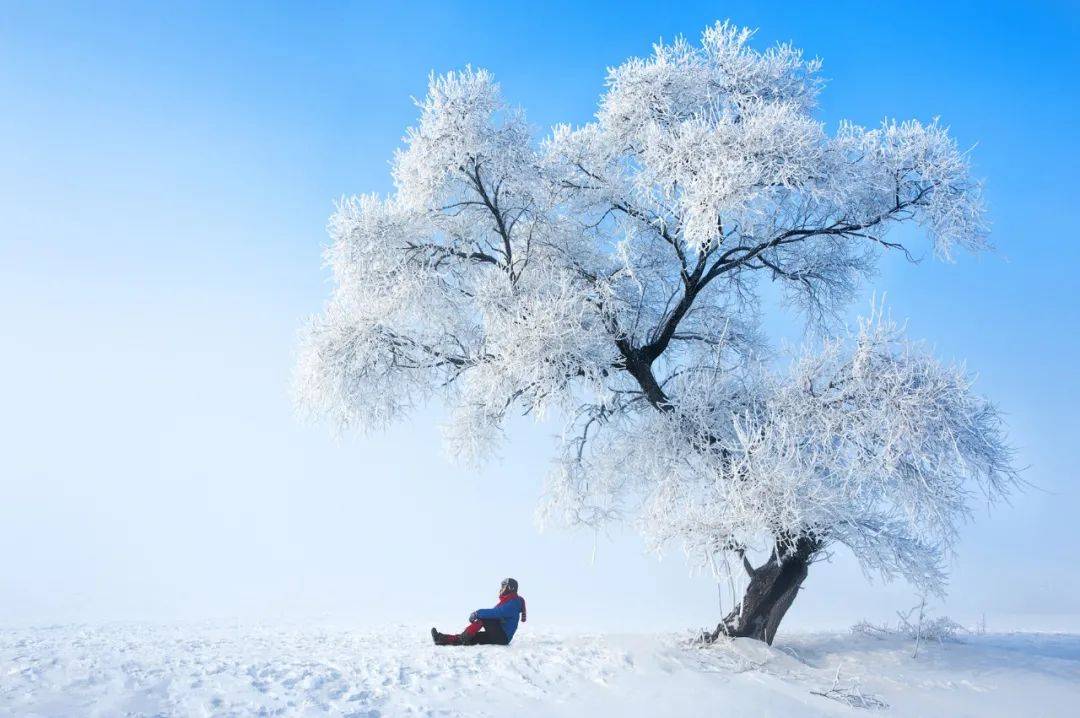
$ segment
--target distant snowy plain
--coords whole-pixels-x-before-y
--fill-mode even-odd
[[[684,635],[558,635],[524,628],[511,647],[433,647],[423,627],[393,627],[374,632],[322,627],[115,624],[0,630],[0,715],[7,716],[431,716],[857,716],[1071,716],[1080,714],[1080,636],[1069,634],[991,634],[965,637],[962,643],[924,644],[914,660],[910,640],[841,634],[783,634],[772,647],[748,640],[726,641],[703,649]]]

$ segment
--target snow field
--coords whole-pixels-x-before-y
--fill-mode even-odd
[[[0,716],[347,716],[351,718],[394,716],[572,716],[695,716],[721,712],[726,716],[843,716],[876,714],[902,716],[1067,716],[1080,704],[1080,636],[1065,634],[1004,634],[969,637],[962,643],[924,645],[913,661],[910,641],[839,634],[784,635],[772,647],[743,639],[705,648],[693,646],[688,635],[558,635],[524,630],[510,647],[433,647],[424,628],[399,626],[372,632],[320,627],[105,625],[0,630]]]

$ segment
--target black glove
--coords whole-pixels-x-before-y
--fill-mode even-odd
[[[474,622],[478,620],[477,615],[477,614],[474,610],[474,612],[470,614],[469,619],[468,619],[470,623]]]

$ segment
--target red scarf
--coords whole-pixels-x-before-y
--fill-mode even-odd
[[[501,595],[497,607],[500,606],[509,601],[516,598],[520,598],[521,602],[521,621],[526,623],[526,604],[524,598],[513,592],[508,592],[508,593]]]

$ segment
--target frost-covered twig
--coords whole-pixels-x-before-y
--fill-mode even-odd
[[[874,624],[864,621],[858,623],[851,627],[852,632],[877,638],[899,637],[914,640],[913,658],[917,657],[922,640],[931,640],[939,643],[959,641],[961,635],[970,634],[971,631],[947,616],[927,618],[925,612],[925,597],[919,604],[904,612],[897,612],[898,620],[895,626],[884,624]],[[917,618],[912,618],[916,611],[919,611]]]
[[[839,664],[831,687],[824,691],[810,690],[811,694],[822,696],[856,708],[873,709],[886,709],[890,706],[884,700],[873,695],[862,693],[859,687],[858,679],[852,678],[849,684],[845,686],[840,685],[840,668]]]

